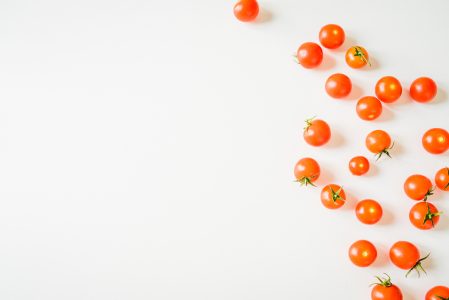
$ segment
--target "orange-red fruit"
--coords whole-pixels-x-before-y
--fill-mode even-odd
[[[368,172],[370,164],[369,163],[368,159],[367,159],[363,156],[356,156],[351,159],[349,163],[349,169],[352,174],[358,176],[362,175]]]
[[[367,135],[365,142],[365,144],[368,150],[373,153],[377,154],[382,153],[388,150],[391,146],[391,139],[389,135],[389,134],[382,130],[374,130]]]
[[[449,168],[447,167],[441,169],[436,173],[435,178],[435,183],[438,188],[444,191],[449,191]]]
[[[401,96],[402,92],[402,87],[400,83],[395,77],[389,76],[385,76],[378,80],[375,87],[375,92],[378,99],[386,103],[390,103],[396,101]]]
[[[341,186],[334,184],[329,184],[322,189],[321,194],[321,201],[324,206],[329,209],[335,209],[339,208],[344,205],[346,198],[345,191],[343,190]]]
[[[314,182],[319,178],[320,174],[320,167],[317,161],[312,158],[308,157],[299,160],[295,166],[294,170],[294,174],[298,182],[299,182],[306,185]]]
[[[324,26],[320,29],[319,35],[319,39],[321,44],[326,48],[331,49],[335,49],[339,47],[344,43],[345,39],[345,33],[343,29],[338,25],[334,24],[328,24]]]
[[[248,22],[252,21],[258,16],[259,10],[259,6],[256,0],[242,0],[238,2],[237,2],[234,7],[234,14],[237,19],[243,22]]]
[[[375,260],[377,256],[377,251],[374,245],[370,242],[366,240],[360,240],[355,242],[350,246],[348,254],[349,254],[349,257],[353,264],[360,267],[366,267],[372,264]]]
[[[440,154],[446,152],[449,148],[449,133],[445,129],[439,128],[432,128],[425,132],[422,138],[422,144],[425,150],[433,154]]]
[[[356,215],[360,222],[364,223],[365,224],[371,225],[376,223],[381,219],[383,212],[381,205],[376,201],[371,199],[366,199],[359,202],[358,203],[355,210],[356,211]]]
[[[389,255],[391,262],[398,267],[405,270],[410,270],[417,263],[420,258],[420,253],[417,247],[413,244],[407,241],[398,241],[390,247]]]
[[[318,119],[307,120],[305,130],[304,128],[303,136],[305,140],[309,145],[316,146],[321,146],[327,143],[330,139],[331,135],[331,131],[329,125],[325,121]]]
[[[385,286],[377,284],[376,285],[372,290],[371,295],[371,299],[374,300],[402,300],[403,296],[401,291],[398,286],[397,286],[393,284],[389,286]]]
[[[351,46],[347,51],[345,55],[345,59],[347,64],[352,68],[358,69],[363,67],[367,64],[369,63],[369,57],[368,53],[365,48],[364,48],[360,46]]]
[[[411,208],[409,215],[410,222],[417,228],[423,230],[428,230],[434,228],[438,224],[439,220],[439,213],[437,208],[431,203],[423,201],[416,204]]]
[[[443,286],[435,286],[428,291],[425,296],[425,300],[440,300],[445,299],[443,300],[449,299],[449,287]]]
[[[410,87],[410,95],[413,100],[423,103],[431,101],[436,95],[437,93],[437,86],[435,82],[430,78],[426,77],[420,77],[413,81]]]
[[[419,174],[415,174],[408,177],[405,181],[403,187],[404,191],[408,197],[414,200],[424,200],[429,195],[432,190],[432,184],[430,180],[425,176]]]
[[[307,68],[314,68],[320,65],[322,61],[323,57],[323,52],[321,48],[318,44],[311,42],[308,42],[304,43],[299,47],[297,51],[297,55],[298,63],[304,67]]]
[[[345,75],[340,73],[336,73],[336,74],[331,75],[327,80],[325,84],[325,89],[328,95],[334,98],[341,98],[346,97],[350,93],[352,89],[352,85],[351,81],[349,77]]]
[[[380,101],[375,97],[371,96],[365,96],[358,100],[356,107],[356,111],[358,115],[361,119],[369,121],[377,118],[381,115],[382,111],[382,105]]]

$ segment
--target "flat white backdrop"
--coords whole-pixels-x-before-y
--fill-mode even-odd
[[[426,128],[449,126],[449,42],[447,37],[449,1],[325,1],[261,0],[262,13],[258,23],[240,24],[232,14],[233,1],[155,1],[151,0],[5,1],[0,2],[0,294],[2,300],[51,299],[218,299],[368,299],[373,276],[387,271],[402,289],[406,300],[419,300],[435,284],[449,285],[449,221],[446,213],[435,230],[424,232],[413,229],[408,220],[408,210],[414,203],[401,192],[404,179],[414,172],[433,177],[437,169],[449,164],[449,153],[434,157],[423,150],[419,141]],[[373,68],[353,71],[344,64],[344,50],[326,51],[323,65],[317,70],[306,70],[294,63],[292,55],[302,42],[315,41],[321,25],[339,23],[348,33],[344,48],[354,44],[364,45],[372,57]],[[327,211],[319,201],[320,188],[301,188],[293,182],[293,165],[303,156],[315,156],[324,170],[319,185],[332,182],[342,184],[349,195],[349,202],[339,211]],[[354,112],[357,97],[373,94],[375,81],[383,75],[394,75],[403,83],[404,94],[397,103],[387,106],[381,118],[371,123],[361,121]],[[349,174],[346,163],[354,155],[370,155],[364,147],[364,136],[373,129],[386,129],[396,142],[392,157],[373,164],[368,176],[357,178]],[[433,253],[425,265],[429,276],[404,278],[404,272],[389,264],[386,254],[390,245],[397,240],[412,240],[424,254]],[[306,145],[300,136],[304,119],[315,115],[329,122],[334,134],[329,144],[318,149]],[[379,257],[373,267],[361,269],[350,264],[346,252],[353,240],[370,239],[378,247]],[[436,101],[425,105],[411,102],[406,91],[413,78],[426,75],[435,79],[440,89]],[[357,200],[375,198],[384,206],[385,217],[378,226],[365,226],[357,221],[352,210]],[[351,76],[355,89],[347,100],[332,100],[324,93],[324,80],[335,71]],[[449,213],[449,195],[438,192],[431,198],[439,209]]]

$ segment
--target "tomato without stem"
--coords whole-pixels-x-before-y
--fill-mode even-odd
[[[368,64],[371,66],[368,53],[365,48],[364,48],[360,46],[353,46],[348,49],[345,56],[346,63],[352,68],[357,68],[355,69],[361,68]]]
[[[377,256],[377,251],[374,245],[370,242],[366,240],[360,240],[355,242],[350,246],[348,254],[351,261],[357,266],[362,267],[366,267],[372,264],[375,260]]]
[[[358,218],[360,222],[371,225],[376,223],[381,219],[383,212],[381,205],[376,201],[371,199],[367,199],[359,202],[358,203],[355,210],[357,218]]]
[[[259,10],[259,6],[256,0],[242,0],[238,2],[237,2],[234,7],[234,14],[237,19],[243,22],[248,22],[252,21],[258,16]]]
[[[443,286],[435,286],[428,291],[425,296],[425,300],[449,300],[449,287]]]
[[[321,44],[326,48],[331,49],[335,49],[339,47],[344,43],[345,37],[345,33],[343,29],[338,25],[334,24],[329,24],[322,27],[319,33],[319,39]]]
[[[356,156],[351,159],[349,163],[349,169],[352,174],[358,176],[362,175],[368,172],[370,165],[368,159],[367,159],[363,156]]]
[[[334,98],[342,98],[348,96],[351,91],[352,87],[352,85],[351,81],[349,77],[345,75],[340,73],[336,73],[336,74],[331,75],[327,80],[325,84],[325,89],[328,95]]]
[[[419,174],[415,174],[410,176],[405,180],[403,188],[405,192],[408,197],[414,200],[427,200],[428,196],[433,195],[433,191],[434,189],[430,180],[425,176]]]
[[[433,154],[440,154],[446,152],[449,148],[449,133],[445,129],[439,128],[432,128],[425,132],[422,138],[422,144],[425,150]]]
[[[339,208],[344,205],[346,198],[345,192],[341,186],[334,184],[329,184],[324,187],[321,192],[321,201],[323,205],[327,208],[331,209],[335,209]]]
[[[402,92],[402,87],[399,81],[395,77],[389,76],[385,76],[378,80],[375,87],[375,93],[378,99],[386,103],[390,103],[396,101],[401,96]]]
[[[436,186],[440,189],[444,191],[449,191],[449,168],[447,167],[441,169],[436,173],[435,178],[435,180]]]
[[[385,131],[381,130],[374,130],[368,134],[365,140],[365,144],[368,150],[373,153],[376,154],[377,158],[378,159],[384,154],[391,158],[389,151],[393,148],[392,142],[390,136]]]
[[[318,119],[311,118],[306,120],[306,125],[304,129],[303,136],[305,140],[309,145],[316,146],[321,146],[327,143],[331,136],[331,131],[329,125],[325,121]]]
[[[301,183],[301,185],[314,185],[313,182],[314,182],[319,178],[320,174],[320,167],[318,163],[312,158],[307,157],[299,160],[295,166],[294,170],[294,174],[297,180],[297,181]]]
[[[413,81],[410,87],[410,95],[412,99],[418,102],[422,103],[431,101],[436,95],[437,91],[437,86],[435,82],[430,78],[426,77],[420,77]]]
[[[438,224],[441,212],[439,212],[437,208],[432,204],[428,202],[419,202],[412,207],[409,214],[409,218],[411,223],[417,228],[423,230],[428,230],[434,228]]]
[[[395,285],[391,282],[391,278],[386,274],[388,278],[381,278],[376,276],[379,282],[376,282],[371,292],[371,299],[374,300],[402,300],[403,296],[401,290]]]
[[[406,241],[399,241],[394,243],[390,249],[389,254],[390,259],[394,265],[402,269],[407,270],[406,277],[414,270],[420,275],[420,271],[426,272],[421,264],[424,260],[428,258],[430,254],[429,254],[423,258],[420,258],[420,254],[418,248],[410,242]]]
[[[304,43],[298,48],[297,53],[297,59],[299,64],[306,68],[314,68],[320,65],[322,61],[323,57],[323,53],[322,49],[318,44],[311,42],[307,42],[305,43]]]
[[[356,107],[356,111],[358,115],[361,119],[369,121],[377,118],[381,115],[382,111],[382,105],[380,101],[375,97],[369,96],[365,96],[367,97],[362,97],[357,103]]]

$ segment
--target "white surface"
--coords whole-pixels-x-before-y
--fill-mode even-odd
[[[240,299],[368,299],[373,276],[387,271],[404,292],[406,300],[421,300],[426,290],[437,284],[449,285],[449,221],[446,213],[436,230],[422,233],[409,225],[408,210],[415,203],[402,194],[402,181],[414,171],[433,177],[436,170],[448,164],[449,153],[437,157],[426,153],[419,144],[422,133],[429,127],[448,127],[449,45],[447,37],[449,1],[311,1],[261,1],[265,21],[252,24],[239,23],[232,15],[232,1],[107,1],[102,0],[48,1],[3,1],[0,5],[0,294],[2,300],[23,299]],[[436,80],[440,88],[437,101],[427,105],[410,102],[406,92],[399,102],[388,107],[379,121],[368,123],[357,119],[354,100],[332,100],[324,94],[324,80],[333,72],[345,72],[357,87],[350,98],[373,94],[374,83],[382,75],[396,75],[406,89],[414,78],[427,74]],[[342,51],[325,51],[325,65],[319,70],[306,70],[295,64],[291,55],[303,41],[316,41],[320,26],[333,22],[345,28],[349,42],[365,46],[373,58],[373,69],[353,71],[344,64]],[[351,199],[340,211],[327,211],[319,201],[320,188],[300,188],[293,180],[292,169],[298,158],[313,155],[321,164],[323,171],[321,183],[332,182],[343,184]],[[370,156],[363,144],[366,133],[377,128],[388,130],[396,142],[393,159],[377,162],[369,176],[356,178],[347,171],[347,161],[356,154]],[[431,251],[427,277],[404,279],[404,272],[390,265],[385,252],[394,241],[406,239],[416,243],[424,254]],[[307,146],[300,136],[304,118],[316,115],[328,121],[335,135],[329,145],[318,149]],[[359,270],[347,260],[347,246],[361,237],[376,243],[380,256],[374,267]],[[355,199],[376,198],[386,209],[386,218],[377,226],[365,226],[356,221],[353,210]],[[432,198],[440,209],[449,212],[449,195],[438,192]]]

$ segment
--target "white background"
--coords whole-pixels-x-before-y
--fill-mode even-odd
[[[12,1],[2,0],[0,6],[0,298],[4,300],[21,299],[227,299],[241,300],[258,299],[368,299],[373,276],[387,271],[403,291],[406,300],[422,300],[426,291],[435,284],[449,285],[449,221],[446,213],[435,230],[424,232],[413,228],[408,221],[408,209],[415,203],[402,192],[403,180],[412,173],[421,173],[433,178],[435,171],[449,163],[449,153],[433,157],[422,149],[419,139],[429,127],[449,127],[448,1],[259,1],[263,11],[258,23],[246,24],[236,21],[232,13],[233,1],[156,1],[150,0]],[[354,71],[344,64],[344,49],[325,52],[324,64],[317,70],[305,70],[293,62],[292,54],[302,42],[315,41],[322,24],[339,23],[348,33],[344,48],[354,44],[364,45],[372,57],[373,68]],[[301,188],[293,182],[293,167],[298,159],[309,155],[319,160],[323,173],[318,185],[332,182],[344,185],[350,200],[338,212],[325,209],[319,201],[320,188]],[[404,94],[398,102],[387,107],[380,119],[370,123],[359,120],[355,113],[355,100],[363,95],[372,95],[376,80],[383,75],[395,75],[404,85]],[[374,163],[368,176],[356,178],[347,171],[348,160],[355,155],[373,156],[363,147],[366,134],[373,129],[386,129],[397,143],[390,158]],[[425,265],[429,276],[405,278],[404,272],[392,266],[386,256],[389,245],[398,240],[412,240],[424,254],[433,253]],[[329,122],[334,134],[329,144],[318,149],[306,145],[301,136],[304,119],[315,115]],[[373,267],[362,269],[353,266],[346,257],[349,244],[360,238],[369,239],[378,247],[379,257]],[[406,92],[413,78],[425,75],[435,79],[440,89],[436,100],[429,104],[413,103]],[[353,210],[357,199],[374,198],[384,205],[385,219],[373,227],[357,222]],[[330,99],[324,92],[324,80],[334,72],[344,72],[353,79],[354,91],[347,100]],[[438,208],[449,213],[449,195],[438,192],[431,198]]]

